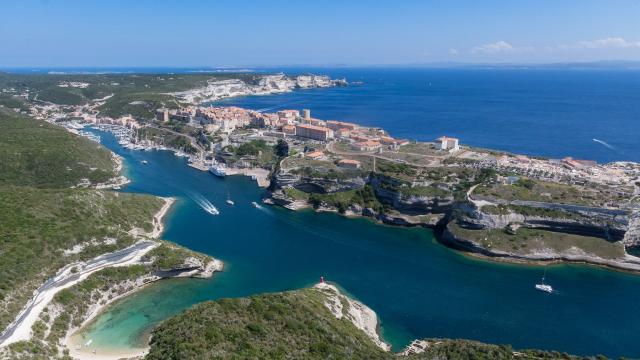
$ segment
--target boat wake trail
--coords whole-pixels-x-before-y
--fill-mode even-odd
[[[616,149],[612,146],[604,141],[594,138],[592,140],[610,149],[615,151]]]
[[[219,214],[219,212],[215,206],[207,199],[202,195],[197,193],[188,193],[189,197],[199,206],[204,210],[209,213],[213,215],[215,215]]]

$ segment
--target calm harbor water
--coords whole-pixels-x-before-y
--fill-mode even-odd
[[[292,212],[284,209],[268,207],[257,209],[250,205],[250,201],[258,201],[263,193],[249,178],[241,177],[215,178],[210,174],[187,167],[185,160],[166,152],[135,152],[121,149],[110,134],[101,133],[105,145],[125,157],[128,175],[134,181],[125,191],[180,197],[169,217],[163,238],[211,255],[225,261],[225,271],[208,280],[179,279],[162,281],[116,303],[96,319],[83,335],[94,346],[105,348],[125,348],[142,346],[152,328],[161,321],[195,304],[206,300],[296,289],[314,284],[321,276],[340,285],[343,289],[375,310],[381,320],[383,337],[398,350],[414,338],[435,337],[466,338],[495,343],[510,343],[516,348],[534,348],[554,349],[579,354],[601,353],[612,356],[640,357],[640,343],[636,340],[640,329],[640,276],[577,265],[548,265],[547,281],[559,290],[551,295],[535,291],[534,286],[543,274],[543,267],[500,264],[468,258],[437,243],[429,230],[414,228],[396,228],[377,224],[365,219],[348,219],[335,215],[310,212]],[[220,216],[207,215],[191,198],[203,195],[221,210]],[[224,205],[228,196],[236,202],[234,208]]]

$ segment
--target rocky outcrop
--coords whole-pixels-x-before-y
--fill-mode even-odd
[[[640,209],[635,209],[630,216],[628,229],[624,236],[623,240],[623,244],[627,247],[636,248],[640,247]]]
[[[455,202],[453,195],[441,196],[413,195],[406,195],[395,189],[402,184],[395,179],[377,175],[369,177],[369,183],[373,188],[377,196],[381,201],[390,205],[395,209],[402,213],[411,215],[428,214],[443,214],[452,210]]]
[[[334,80],[325,75],[315,75],[311,74],[294,76],[293,77],[283,74],[276,74],[274,75],[264,75],[251,82],[246,82],[240,79],[218,80],[210,80],[206,86],[200,88],[169,94],[178,97],[181,101],[193,104],[197,104],[202,102],[219,100],[223,98],[252,95],[265,95],[277,93],[289,92],[296,89],[319,88],[338,86],[345,86],[349,83],[343,79]]]
[[[360,189],[364,187],[366,183],[365,179],[358,177],[342,179],[312,178],[302,178],[293,185],[295,188],[308,193],[323,193],[321,194],[339,192]]]
[[[349,321],[357,328],[362,331],[379,347],[385,351],[389,351],[391,347],[380,339],[378,332],[378,322],[376,313],[371,309],[365,305],[344,295],[333,285],[322,282],[315,285],[314,289],[320,291],[326,296],[325,307],[338,319],[346,318]]]
[[[184,260],[182,264],[167,270],[156,270],[153,275],[159,278],[184,277],[199,278],[208,278],[212,276],[214,272],[222,271],[223,267],[223,262],[217,259],[212,258],[205,263],[200,259],[196,257],[189,257]]]

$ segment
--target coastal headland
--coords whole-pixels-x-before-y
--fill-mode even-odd
[[[36,101],[27,95],[21,106],[28,106],[29,114],[66,128],[85,146],[96,138],[74,127],[95,126],[115,133],[123,146],[142,151],[153,148],[172,150],[179,156],[188,157],[191,165],[203,171],[219,165],[230,175],[237,173],[255,177],[259,185],[269,188],[263,202],[293,209],[308,208],[370,218],[393,225],[433,228],[443,244],[504,261],[531,262],[577,261],[637,272],[640,260],[628,252],[640,247],[640,218],[638,204],[640,165],[629,162],[602,164],[580,159],[542,159],[465,146],[460,139],[444,136],[427,143],[394,138],[383,129],[370,128],[351,123],[313,118],[310,110],[289,109],[271,113],[232,107],[201,107],[195,102],[217,98],[217,81],[207,80],[203,88],[161,93],[172,101],[183,101],[171,109],[165,101],[156,110],[132,100],[129,105],[146,109],[138,115],[106,116],[115,108],[103,106],[122,93],[89,100],[79,105],[61,105],[48,101]],[[223,268],[220,261],[156,239],[162,234],[162,221],[173,200],[151,197],[143,215],[128,223],[115,221],[119,238],[88,238],[72,243],[63,252],[71,257],[65,267],[48,269],[53,286],[38,289],[3,334],[3,354],[24,354],[32,347],[43,347],[48,354],[62,355],[65,348],[76,358],[143,356],[147,349],[136,349],[129,353],[98,354],[76,333],[108,305],[161,278],[180,276],[205,277]],[[81,191],[97,191],[90,201],[100,202],[102,198],[125,198],[129,195],[95,190],[103,187],[118,188],[127,182],[120,174],[123,163],[109,155],[103,174],[96,171],[101,166],[88,166],[63,185],[73,187],[70,198]],[[353,324],[370,338],[377,348],[385,349],[372,324],[369,311],[347,317],[363,321]],[[337,311],[338,304],[367,310],[365,306],[336,295],[327,299],[328,307],[337,318],[346,311]],[[344,82],[303,81],[285,86],[283,91],[309,87],[342,86]],[[407,352],[411,353],[440,343],[418,339]],[[60,83],[58,87],[79,91],[91,86]],[[117,244],[110,252],[95,253],[84,249],[97,250]],[[248,93],[226,91],[222,97]],[[319,290],[334,290],[323,284]]]

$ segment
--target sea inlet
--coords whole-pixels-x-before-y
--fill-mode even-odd
[[[264,192],[248,178],[235,176],[222,179],[188,167],[185,160],[165,151],[131,151],[121,148],[110,134],[100,132],[104,144],[125,158],[127,175],[133,181],[124,191],[177,197],[179,200],[166,220],[166,230],[162,238],[225,261],[225,271],[208,280],[176,279],[161,281],[115,303],[85,328],[81,336],[92,341],[93,346],[106,349],[144,347],[151,331],[159,322],[200,302],[226,297],[238,297],[261,293],[297,289],[314,284],[322,275],[376,311],[380,319],[382,335],[397,351],[417,337],[464,338],[502,344],[510,344],[515,348],[537,348],[558,350],[576,354],[640,357],[640,302],[640,276],[583,265],[567,264],[546,266],[546,280],[558,291],[549,295],[533,289],[545,271],[545,267],[495,263],[468,257],[438,243],[430,230],[421,228],[403,228],[380,225],[366,219],[350,219],[338,215],[306,211],[296,212],[274,207],[254,208],[250,202],[259,201]],[[195,199],[205,197],[220,209],[220,215],[212,216],[199,207]],[[224,205],[228,197],[235,201],[235,206]]]

